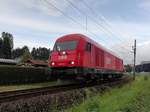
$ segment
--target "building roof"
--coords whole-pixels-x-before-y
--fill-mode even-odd
[[[0,63],[9,64],[17,64],[18,62],[18,61],[11,59],[4,59],[0,58]]]
[[[142,61],[141,64],[150,64],[150,61]]]
[[[48,66],[48,62],[47,61],[39,60],[27,60],[26,63],[29,63],[33,65],[34,66]]]

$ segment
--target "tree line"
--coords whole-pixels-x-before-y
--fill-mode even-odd
[[[3,58],[10,59],[12,54],[11,54],[13,47],[13,35],[9,33],[3,32],[2,31],[2,35],[0,39],[0,58]]]
[[[30,51],[28,47],[29,46],[24,46],[21,48],[19,48],[13,49],[14,45],[13,39],[13,35],[9,33],[5,32],[2,32],[2,34],[0,38],[0,58],[9,59],[21,59],[21,61],[25,61],[29,59],[42,60],[48,60],[50,53],[51,52],[50,49],[44,47],[34,48],[31,50],[31,53]]]

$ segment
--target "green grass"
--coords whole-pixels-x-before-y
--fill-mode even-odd
[[[27,84],[23,84],[11,85],[6,85],[0,86],[0,92],[9,91],[19,90],[28,89],[36,88],[45,87],[52,86],[56,85],[56,83],[54,80],[53,82],[51,81],[48,82],[38,83]]]
[[[123,88],[115,88],[110,91],[105,93],[106,94],[94,96],[90,98],[89,98],[82,103],[77,106],[72,107],[71,109],[67,110],[67,112],[150,112],[150,79],[148,80],[144,80],[144,77],[140,76],[138,76],[135,81],[122,87]]]

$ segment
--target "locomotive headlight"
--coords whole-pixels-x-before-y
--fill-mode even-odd
[[[55,64],[55,62],[50,63],[52,64],[53,67]]]
[[[71,61],[72,66],[74,64],[76,63],[73,61]]]
[[[66,55],[66,52],[64,51],[61,53],[64,55]]]

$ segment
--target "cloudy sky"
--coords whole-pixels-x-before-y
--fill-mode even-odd
[[[15,48],[20,47],[24,45],[28,45],[30,49],[33,47],[39,47],[39,46],[43,47],[52,48],[54,43],[57,38],[63,35],[71,33],[81,33],[86,35],[100,43],[107,48],[110,49],[122,58],[123,58],[125,63],[132,63],[133,61],[132,46],[135,38],[137,41],[137,63],[144,61],[150,60],[150,51],[149,53],[150,45],[150,0],[0,0],[0,32],[5,31],[13,34],[14,38]]]

